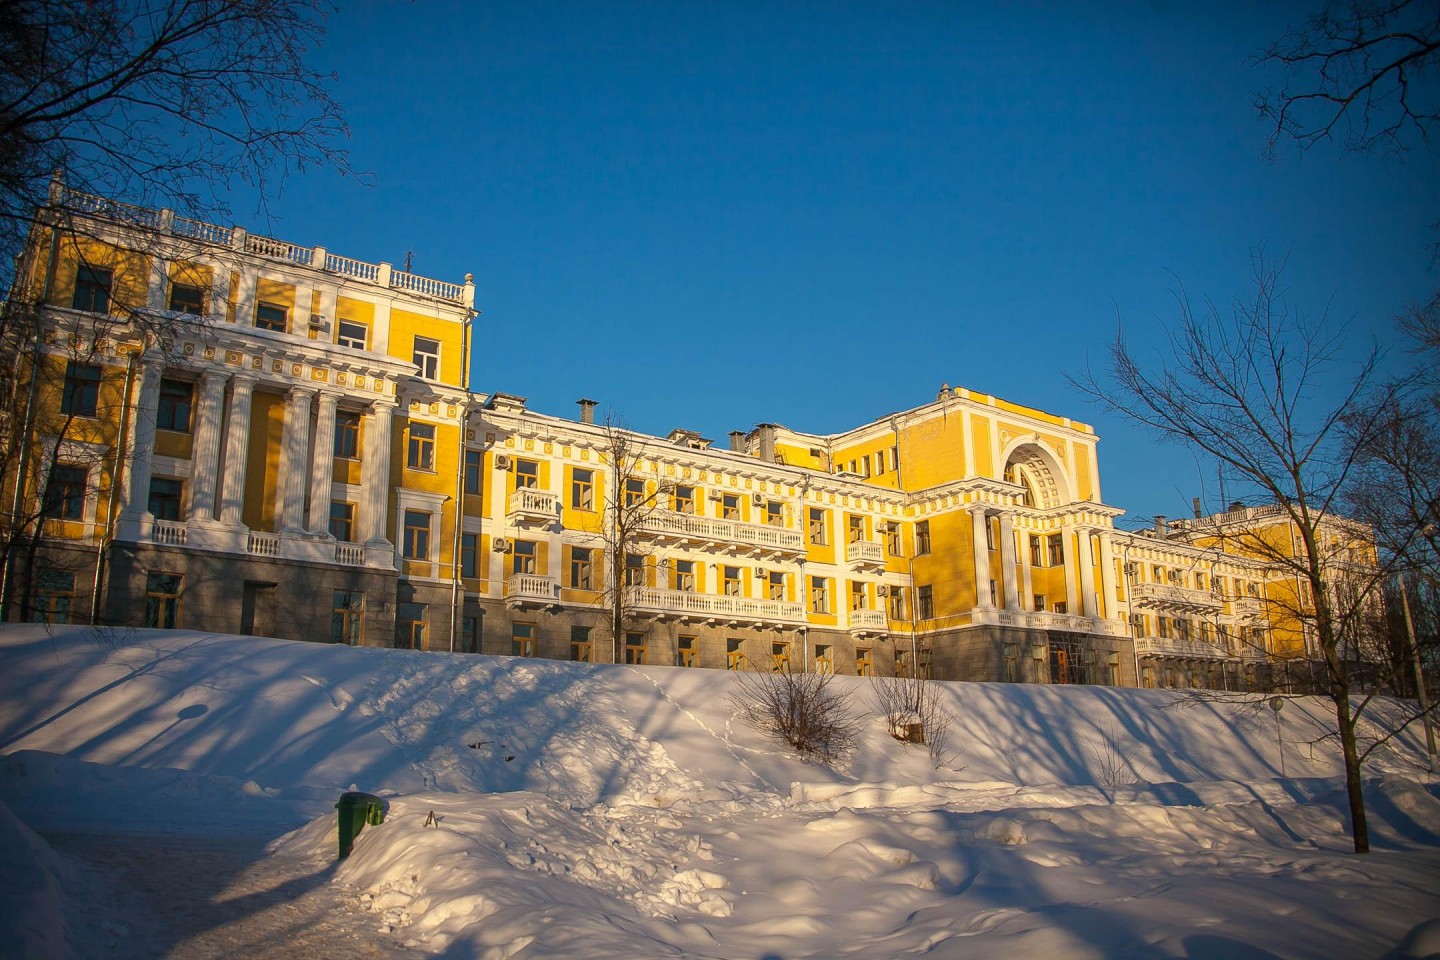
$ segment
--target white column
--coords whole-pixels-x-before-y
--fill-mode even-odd
[[[1066,612],[1072,615],[1080,613],[1080,608],[1077,585],[1076,568],[1079,562],[1078,551],[1071,548],[1071,539],[1075,532],[1074,528],[1062,528],[1061,532],[1064,555],[1063,569],[1066,588]]]
[[[159,388],[164,365],[160,358],[147,356],[141,360],[132,425],[129,435],[124,440],[124,458],[129,470],[128,482],[122,489],[122,515],[130,519],[137,519],[148,512],[148,498],[151,479]]]
[[[975,582],[977,593],[977,608],[992,608],[989,587],[990,573],[989,552],[987,544],[987,529],[988,523],[987,514],[984,508],[976,508],[971,511]]]
[[[1032,566],[1030,560],[1029,543],[1025,542],[1021,550],[1022,599],[1021,608],[1025,610],[1032,610],[1033,600],[1033,589]],[[1027,541],[1034,534],[1026,533]]]
[[[1116,619],[1115,613],[1117,609],[1116,588],[1114,573],[1114,557],[1110,532],[1101,530],[1098,534],[1099,550],[1098,563],[1100,567],[1102,603],[1101,610],[1097,611],[1097,616],[1103,615],[1112,620]]]
[[[313,447],[314,451],[310,479],[310,504],[309,529],[312,534],[324,535],[329,533],[329,509],[333,479],[334,436],[338,395],[328,390],[320,390],[318,401],[318,410]]]
[[[192,447],[191,492],[190,520],[203,523],[213,521],[215,516],[217,479],[219,475],[218,461],[224,392],[228,377],[224,371],[211,369],[201,373]]]
[[[1078,533],[1078,553],[1081,608],[1084,615],[1090,617],[1097,617],[1099,614],[1096,602],[1094,574],[1094,553],[1091,540],[1092,532],[1087,528],[1079,528]]]
[[[391,425],[395,404],[378,400],[373,406],[371,415],[365,423],[364,446],[362,454],[362,495],[360,527],[366,543],[378,547],[393,548],[386,536],[391,448]]]
[[[224,468],[220,522],[230,526],[241,526],[245,488],[253,388],[257,378],[246,374],[236,374],[231,381],[230,411],[227,418],[224,454]]]
[[[1021,609],[1016,573],[1015,538],[1012,516],[1003,512],[999,517],[999,530],[1005,610],[1017,611]]]
[[[309,449],[310,403],[315,391],[310,388],[297,386],[288,391],[287,396],[277,480],[275,512],[277,531],[293,534],[304,533],[304,500],[306,485],[307,454]]]

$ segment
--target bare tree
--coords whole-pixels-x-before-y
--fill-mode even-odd
[[[647,438],[627,429],[615,413],[609,411],[604,424],[604,453],[607,476],[605,507],[600,535],[604,550],[607,569],[601,601],[605,612],[612,645],[612,662],[622,663],[625,634],[638,625],[635,609],[638,594],[644,587],[644,562],[651,552],[651,542],[645,535],[645,525],[673,490],[673,485],[659,478],[647,481],[640,469]]]
[[[835,686],[832,673],[794,673],[787,664],[783,669],[765,672],[742,672],[735,674],[736,683],[732,696],[732,704],[742,719],[793,748],[803,756],[827,763],[843,760],[855,747],[860,729],[860,720],[853,707],[850,693]]]
[[[1274,535],[1275,526],[1222,521],[1194,533],[1226,550],[1258,558],[1281,576],[1271,592],[1271,619],[1290,623],[1307,637],[1307,646],[1323,665],[1325,691],[1332,702],[1343,759],[1355,851],[1366,852],[1369,846],[1355,725],[1375,695],[1357,690],[1357,670],[1372,663],[1361,624],[1376,608],[1393,558],[1377,557],[1362,530],[1340,516],[1343,495],[1354,474],[1357,447],[1371,438],[1360,412],[1386,392],[1377,381],[1375,351],[1352,364],[1325,324],[1288,311],[1279,286],[1279,272],[1256,258],[1254,298],[1234,302],[1227,316],[1209,302],[1197,310],[1183,293],[1178,297],[1180,314],[1167,348],[1148,363],[1137,355],[1121,331],[1111,347],[1109,372],[1103,379],[1090,372],[1072,382],[1106,409],[1150,429],[1160,440],[1182,444],[1214,463],[1230,495],[1243,490],[1267,504],[1266,512],[1286,526],[1283,538]]]
[[[1285,70],[1285,86],[1256,97],[1257,110],[1273,127],[1268,141],[1271,151],[1281,139],[1293,139],[1304,149],[1326,140],[1340,140],[1348,150],[1401,149],[1409,136],[1416,136],[1428,147],[1440,124],[1440,99],[1436,73],[1440,70],[1440,7],[1430,0],[1336,0],[1287,33],[1257,58],[1261,64],[1278,64]]]
[[[941,687],[934,681],[912,675],[889,677],[872,677],[870,684],[871,708],[884,719],[889,735],[903,742],[923,744],[935,764],[944,762],[948,754],[953,715],[942,705],[940,698]]]
[[[350,173],[348,158],[338,144],[347,132],[328,77],[306,67],[306,58],[323,34],[327,0],[8,0],[0,6],[0,265],[5,271],[20,248],[33,210],[43,204],[51,174],[58,170],[73,189],[150,206],[181,209],[191,216],[215,215],[224,209],[223,195],[237,179],[252,186],[263,204],[278,192],[288,173],[314,165]]]

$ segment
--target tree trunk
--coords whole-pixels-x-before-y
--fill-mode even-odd
[[[1362,786],[1360,759],[1356,744],[1355,725],[1350,713],[1348,690],[1332,690],[1332,698],[1336,706],[1337,726],[1340,736],[1345,768],[1346,786],[1350,812],[1351,829],[1355,853],[1369,853],[1368,828]]]

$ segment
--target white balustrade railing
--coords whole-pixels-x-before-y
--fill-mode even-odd
[[[324,269],[344,275],[371,282],[379,282],[379,265],[327,253],[325,258]]]
[[[513,574],[504,581],[504,595],[506,599],[532,600],[544,602],[553,602],[559,599],[560,589],[558,581],[552,577],[529,574]]]
[[[1138,605],[1151,606],[1175,606],[1193,610],[1219,610],[1222,605],[1221,599],[1209,591],[1183,587],[1172,584],[1150,583],[1141,582],[1133,584],[1134,597]]]
[[[658,510],[641,520],[639,527],[642,532],[712,542],[738,543],[787,551],[802,552],[804,548],[802,535],[797,531],[781,527],[697,516],[668,510]]]
[[[245,248],[247,252],[295,263],[309,265],[313,260],[313,248],[304,247],[276,239],[255,235],[247,235],[245,239]]]
[[[863,540],[858,540],[847,543],[846,552],[847,563],[884,563],[883,545],[878,542]]]
[[[157,519],[154,523],[152,537],[155,543],[176,546],[185,546],[187,539],[187,528],[185,524],[180,522]]]
[[[865,608],[849,611],[849,625],[852,630],[881,631],[888,629],[888,618],[885,611]]]
[[[1231,657],[1230,652],[1225,648],[1204,641],[1189,639],[1154,637],[1135,638],[1136,652],[1142,655],[1152,655],[1176,657],[1192,659],[1214,659]]]
[[[519,488],[511,493],[508,499],[508,514],[512,515],[519,514],[552,518],[558,514],[559,498],[557,494],[536,488]]]
[[[460,300],[463,293],[463,285],[433,279],[401,271],[392,271],[391,276],[391,287],[398,289],[407,290],[446,300]]]
[[[799,622],[804,620],[804,610],[800,604],[783,601],[725,595],[719,595],[646,587],[631,588],[630,594],[632,607],[654,612],[761,621]]]
[[[251,555],[270,557],[278,557],[280,553],[280,536],[270,534],[251,532],[248,537],[248,551]]]
[[[365,550],[362,545],[348,542],[336,542],[335,547],[335,561],[340,564],[351,565],[363,565],[365,561]]]

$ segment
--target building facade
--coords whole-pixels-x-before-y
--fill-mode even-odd
[[[475,283],[446,283],[304,246],[67,191],[59,185],[37,221],[10,307],[27,311],[36,335],[18,353],[17,451],[7,472],[6,616],[156,626],[420,649],[728,669],[787,669],[996,681],[1245,687],[1277,648],[1266,606],[1274,581],[1263,560],[1217,547],[1194,521],[1127,533],[1101,496],[1095,431],[1086,424],[948,385],[932,401],[836,435],[804,434],[772,423],[733,433],[722,447],[681,427],[659,438],[596,422],[591,400],[571,419],[531,411],[523,397],[467,390]]]

